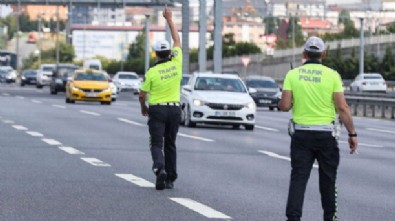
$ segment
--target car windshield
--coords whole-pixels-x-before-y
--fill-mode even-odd
[[[96,70],[100,70],[100,66],[98,65],[94,65],[92,64],[88,66],[90,67],[88,68]]]
[[[129,74],[121,74],[117,77],[120,79],[137,79],[139,78],[135,75]]]
[[[58,70],[58,76],[65,77],[71,77],[75,70],[78,70],[78,67],[59,67]]]
[[[74,80],[81,81],[107,81],[107,79],[105,75],[101,73],[78,73],[74,78]]]
[[[54,67],[46,66],[45,67],[44,66],[42,70],[46,72],[52,72],[54,69]]]
[[[188,82],[190,78],[189,76],[183,76],[181,82],[181,86],[186,85]]]
[[[261,80],[255,79],[253,80],[247,80],[247,84],[246,82],[247,87],[256,88],[278,88],[277,84],[275,82],[267,80]]]
[[[194,89],[196,90],[217,91],[240,92],[245,94],[246,90],[240,79],[219,78],[217,77],[198,77],[196,81]]]
[[[25,76],[32,76],[32,77],[36,76],[36,72],[34,71],[27,71],[22,74]]]
[[[383,78],[381,76],[377,75],[364,75],[364,79],[377,79],[381,80]]]

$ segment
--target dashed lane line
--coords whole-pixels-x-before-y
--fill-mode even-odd
[[[380,145],[370,144],[362,143],[358,142],[358,145],[360,146],[373,147],[382,148],[385,146]],[[348,144],[348,142],[346,141],[339,141],[339,143]]]
[[[156,186],[152,183],[142,178],[136,176],[132,174],[115,174],[116,176],[134,184],[140,187],[148,188],[152,188]]]
[[[54,107],[62,109],[65,109],[67,107],[60,105],[51,105]]]
[[[84,110],[80,110],[80,112],[86,114],[94,116],[101,116],[101,114],[94,112],[92,112]]]
[[[100,160],[96,158],[79,158],[82,160],[94,166],[103,167],[110,167],[111,165]]]
[[[59,149],[69,154],[74,155],[84,155],[85,153],[78,150],[72,147],[60,146]]]
[[[42,138],[42,141],[50,145],[54,145],[53,146],[57,145],[61,145],[62,143],[56,140],[52,139],[48,139],[44,138],[43,140]]]
[[[21,100],[26,99],[22,96],[16,96],[16,98],[21,99]]]
[[[43,103],[42,102],[38,100],[32,99],[31,101],[34,103],[39,104]]]
[[[119,121],[130,124],[138,126],[146,126],[146,125],[133,121],[123,118],[117,118]]]
[[[9,124],[14,124],[16,122],[9,120],[3,120],[4,123]]]
[[[44,135],[38,132],[32,131],[26,131],[26,133],[34,137],[43,137]]]
[[[3,96],[10,96],[10,94],[6,93],[2,93]]]
[[[275,132],[279,132],[279,130],[274,128],[259,126],[260,125],[255,125],[255,129],[256,128],[269,131]]]
[[[21,125],[12,125],[12,127],[18,130],[27,130],[29,129]]]
[[[366,128],[366,130],[368,130],[373,131],[386,133],[395,134],[395,131],[387,130],[383,129],[371,128]]]
[[[210,207],[198,202],[191,199],[185,198],[168,198],[171,200],[200,214],[208,218],[215,219],[226,219],[228,220],[232,219],[231,217]]]
[[[178,133],[179,136],[193,139],[198,140],[204,141],[207,142],[215,142],[215,140],[207,138],[196,136],[194,136],[182,133]]]
[[[270,157],[271,157],[284,160],[288,161],[292,161],[291,160],[289,157],[283,156],[273,152],[261,150],[258,151],[258,152],[266,155]],[[318,165],[317,164],[313,164],[314,169],[315,168],[318,168]]]

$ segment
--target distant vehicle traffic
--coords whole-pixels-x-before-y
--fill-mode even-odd
[[[120,87],[121,91],[131,91],[137,94],[140,92],[140,87],[142,80],[135,72],[124,72],[120,71],[122,72],[117,72],[115,76],[113,78],[114,83],[119,87]]]
[[[250,94],[254,100],[257,106],[262,107],[269,107],[269,110],[273,111],[276,107],[279,110],[278,104],[281,98],[282,94],[280,89],[275,80],[269,77],[261,76],[248,76],[245,80],[246,85],[250,92]],[[251,89],[256,89],[255,91],[251,92]]]
[[[65,92],[66,90],[66,84],[69,78],[71,78],[75,71],[79,69],[80,69],[80,67],[76,65],[72,64],[59,64],[55,69],[52,76],[50,84],[50,93],[54,95],[58,93],[59,92]]]
[[[108,80],[107,76],[101,71],[93,70],[89,69],[87,70],[79,70],[75,71],[71,79],[67,82],[66,89],[66,103],[75,103],[75,101],[92,101],[99,102],[102,104],[106,104],[110,105],[112,100],[112,94],[110,86]]]
[[[0,67],[3,66],[10,66],[14,69],[16,70],[17,68],[17,58],[16,54],[12,52],[4,51],[0,50]]]
[[[377,73],[364,73],[366,74],[361,74],[357,75],[353,82],[350,85],[350,89],[351,91],[362,92],[382,92],[386,93],[387,89],[387,85],[384,79],[381,74]]]
[[[16,70],[15,70],[10,66],[0,66],[0,82],[12,83],[16,82],[17,74]]]
[[[254,101],[249,94],[246,87],[238,75],[228,74],[196,73],[191,76],[188,84],[182,87],[181,94],[181,103],[184,108],[182,113],[181,122],[188,127],[195,127],[197,123],[204,123],[226,125],[231,125],[235,128],[239,128],[242,124],[246,130],[253,130],[255,124],[256,106]]]
[[[55,72],[56,65],[54,64],[41,64],[37,74],[37,82],[36,87],[38,88],[42,88],[45,86],[46,86],[50,85],[52,78],[54,70]]]
[[[37,42],[37,37],[35,32],[30,32],[28,35],[27,43],[34,44]]]
[[[22,86],[27,85],[35,85],[37,82],[37,70],[25,70],[22,72],[20,85]]]
[[[96,59],[88,59],[90,60],[85,60],[83,64],[83,68],[85,69],[102,70],[102,65],[100,60]]]

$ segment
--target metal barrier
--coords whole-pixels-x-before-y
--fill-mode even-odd
[[[361,113],[363,117],[379,117],[384,118],[395,119],[395,99],[391,98],[364,97],[363,97],[346,96],[347,103],[349,104],[351,110],[353,115],[357,116]]]

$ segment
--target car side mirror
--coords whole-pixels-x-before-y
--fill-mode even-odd
[[[185,85],[181,88],[184,90],[190,92],[192,91],[192,89],[190,85]]]
[[[248,92],[251,94],[257,93],[257,89],[253,88],[248,88]]]

